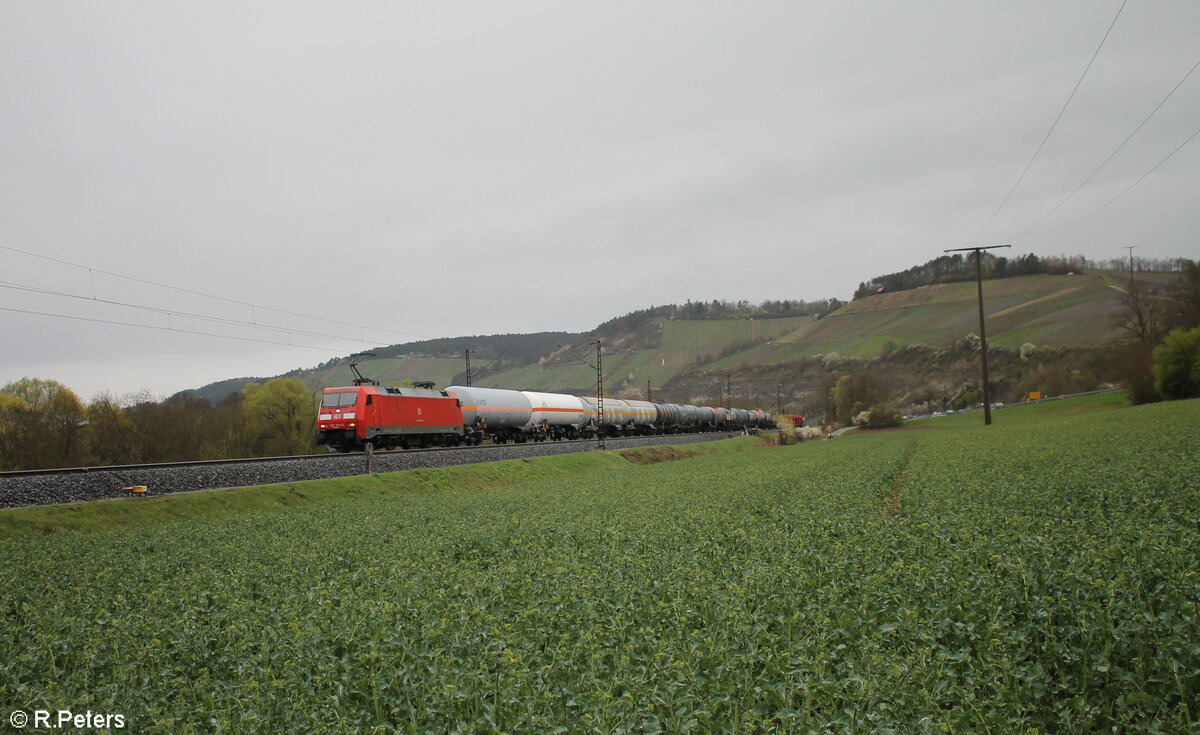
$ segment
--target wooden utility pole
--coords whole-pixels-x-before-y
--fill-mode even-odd
[[[1136,248],[1140,248],[1140,246],[1133,245],[1135,246],[1125,246],[1123,247],[1129,251],[1130,273],[1130,279],[1131,289],[1134,288],[1134,258],[1132,250]]]
[[[979,321],[979,327],[981,346],[982,377],[983,385],[982,389],[983,395],[985,425],[991,425],[991,401],[988,369],[983,297],[982,290],[982,270],[981,259],[983,250],[1003,248],[1011,248],[1011,244],[946,250],[943,252],[953,252],[974,251],[976,260]]]

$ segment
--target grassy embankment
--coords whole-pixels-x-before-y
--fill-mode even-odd
[[[591,474],[616,471],[630,467],[651,450],[627,450],[623,452],[589,452],[523,460],[514,460],[324,480],[314,480],[263,486],[168,494],[0,510],[0,539],[72,531],[99,531],[188,520],[358,501],[378,496],[429,493],[444,491],[496,490],[516,483],[586,477]],[[736,439],[682,447],[682,454],[739,452],[760,442],[756,439]]]

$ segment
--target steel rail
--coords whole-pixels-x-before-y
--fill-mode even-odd
[[[95,472],[115,473],[126,472],[136,472],[149,469],[163,469],[250,464],[296,460],[317,460],[344,457],[366,457],[366,451],[350,452],[330,452],[317,454],[264,457],[197,460],[120,465],[96,465],[76,467],[0,471],[0,479],[14,477],[84,474]],[[484,450],[530,446],[548,443],[528,441],[517,443],[465,445],[384,450],[380,449],[373,450],[376,456],[389,456],[393,454],[402,454],[465,450],[469,449]],[[549,442],[551,446],[595,441],[590,439],[563,439]],[[662,435],[610,437],[614,439],[636,439]],[[724,432],[689,432],[719,434]]]

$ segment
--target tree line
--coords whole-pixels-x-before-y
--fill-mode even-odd
[[[684,305],[674,305],[670,307],[670,318],[689,320],[708,319],[763,319],[789,317],[810,316],[821,318],[844,306],[846,302],[835,298],[810,301],[802,300],[767,300],[757,304],[744,300],[732,302],[726,300],[700,301],[693,302],[689,300]]]
[[[956,253],[935,258],[923,264],[895,273],[875,277],[868,281],[860,283],[853,296],[855,300],[881,292],[902,291],[928,285],[973,280],[978,276],[974,257]],[[1103,261],[1090,260],[1081,255],[1041,257],[1031,254],[1010,258],[982,251],[982,274],[984,278],[993,279],[1039,274],[1062,275],[1092,271],[1118,272],[1127,270],[1131,265],[1127,259],[1115,258]],[[1187,259],[1159,259],[1135,258],[1132,265],[1139,272],[1177,272],[1186,268]]]
[[[311,390],[297,377],[276,378],[263,384],[254,383],[217,404],[183,394],[160,401],[145,392],[119,398],[105,392],[86,404],[71,390],[57,381],[26,377],[0,387],[0,470],[19,470],[77,466],[99,466],[213,459],[304,454],[315,451],[316,414],[321,392]]]

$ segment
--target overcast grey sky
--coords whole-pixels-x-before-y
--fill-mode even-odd
[[[1119,258],[1133,244],[1141,257],[1198,257],[1200,139],[1183,145],[1200,127],[1200,70],[1191,76],[1088,185],[1031,230],[1119,146],[1200,60],[1200,3],[1184,0],[1122,3],[1118,0],[963,2],[401,2],[0,2],[0,385],[23,376],[60,380],[88,400],[97,392],[166,394],[229,377],[275,374],[378,345],[431,337],[552,330],[584,331],[626,311],[683,300],[848,299],[860,281],[926,261],[953,247],[1013,242],[1013,252]],[[1115,17],[1116,23],[1053,133],[1008,202],[995,214],[1051,127]]]

